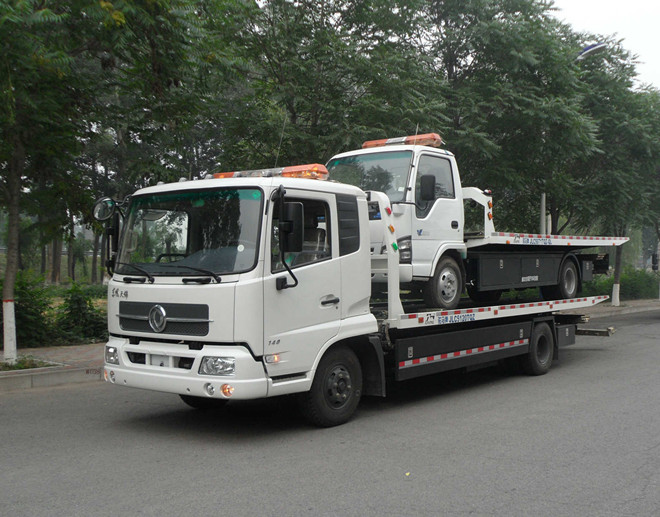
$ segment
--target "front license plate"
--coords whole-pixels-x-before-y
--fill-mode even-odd
[[[156,366],[165,367],[169,367],[169,356],[161,355],[151,355],[150,358],[150,364]]]

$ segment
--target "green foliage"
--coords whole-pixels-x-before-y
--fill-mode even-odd
[[[622,300],[645,299],[657,299],[660,280],[660,276],[656,273],[649,272],[644,270],[637,270],[631,267],[626,267],[622,273],[620,287],[620,297]],[[614,279],[612,276],[599,275],[593,281],[584,283],[581,294],[586,296],[607,295],[611,295]]]
[[[101,340],[107,338],[107,327],[105,314],[94,306],[91,298],[79,285],[74,283],[65,294],[63,304],[58,308],[56,320],[58,328],[64,337],[71,342],[85,340]]]
[[[53,345],[56,335],[54,323],[50,308],[50,299],[47,288],[43,284],[43,278],[38,277],[29,271],[19,271],[15,288],[15,304],[14,309],[16,321],[16,338],[19,347],[37,347]],[[0,330],[2,330],[2,310],[0,306]]]
[[[29,271],[19,271],[15,291],[15,312],[18,347],[23,348],[40,347],[82,343],[107,338],[107,327],[105,311],[95,307],[92,300],[106,297],[107,293],[107,286],[82,286],[75,284],[68,288],[43,285],[45,280]],[[63,302],[59,307],[53,308],[55,299],[62,296]],[[0,306],[0,335],[2,332],[2,310]]]

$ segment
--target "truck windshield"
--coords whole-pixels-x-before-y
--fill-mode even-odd
[[[170,192],[136,196],[131,199],[123,231],[116,269],[117,273],[128,275],[139,275],[140,269],[154,276],[204,276],[204,271],[219,274],[241,273],[252,269],[256,263],[264,192],[255,188],[222,189]]]
[[[412,151],[386,151],[382,152],[357,155],[333,159],[326,165],[329,172],[329,177],[333,180],[357,186],[364,190],[372,190],[386,193],[391,201],[404,201],[412,157]]]

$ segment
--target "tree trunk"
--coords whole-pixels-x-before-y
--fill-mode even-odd
[[[47,269],[47,246],[42,244],[40,247],[41,249],[41,256],[40,275],[44,277],[45,277]]]
[[[4,360],[9,363],[15,363],[17,356],[17,347],[15,321],[14,302],[15,286],[18,269],[18,263],[20,216],[20,204],[21,182],[25,161],[25,154],[24,147],[19,135],[15,134],[12,139],[13,153],[10,159],[6,177],[7,193],[6,199],[7,203],[8,220],[7,227],[8,233],[6,263],[2,294],[3,310],[3,328]]]
[[[617,246],[616,249],[615,261],[614,276],[614,281],[612,295],[612,306],[618,307],[620,304],[620,280],[621,276],[622,254],[622,246]]]
[[[75,266],[74,251],[75,229],[74,225],[73,214],[70,214],[69,221],[68,233],[67,238],[67,276],[73,281],[75,281]]]
[[[105,275],[107,255],[106,250],[107,252],[107,234],[105,229],[102,234],[101,241],[101,259],[100,257],[101,270],[100,283],[104,283],[103,282]]]
[[[51,279],[51,283],[55,285],[59,285],[61,277],[61,271],[62,249],[62,241],[59,239],[55,239],[52,244],[52,262]]]
[[[100,243],[100,235],[97,233],[94,234],[93,249],[92,261],[91,270],[91,284],[98,284],[98,255]]]

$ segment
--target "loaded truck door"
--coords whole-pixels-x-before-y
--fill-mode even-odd
[[[302,251],[286,253],[284,258],[298,282],[294,287],[281,288],[282,279],[278,290],[278,278],[285,278],[288,285],[293,285],[294,281],[281,262],[278,230],[280,207],[277,201],[273,202],[272,215],[269,219],[264,287],[264,354],[269,375],[273,377],[303,374],[308,371],[320,348],[329,340],[338,333],[341,314],[341,289],[336,226],[332,222],[337,220],[335,196],[323,193],[302,191],[287,188],[285,201],[302,204],[304,226]]]
[[[412,224],[413,256],[413,275],[429,277],[434,273],[431,268],[438,249],[438,243],[455,243],[449,248],[455,248],[463,245],[463,226],[464,222],[462,201],[457,193],[461,192],[460,179],[450,159],[422,152],[419,156],[415,169],[415,183],[414,187],[415,199],[414,215]],[[433,199],[423,200],[421,194],[422,176],[432,176],[435,180],[435,189]]]

